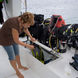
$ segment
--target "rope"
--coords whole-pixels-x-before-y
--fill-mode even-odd
[[[7,18],[9,18],[9,17],[6,6],[6,1],[4,0],[4,7]]]

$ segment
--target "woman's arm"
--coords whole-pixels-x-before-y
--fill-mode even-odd
[[[24,28],[24,32],[30,37],[31,41],[35,41],[36,39],[32,37],[28,29],[29,28],[25,29]]]
[[[13,28],[12,29],[12,35],[15,42],[16,43],[23,46],[27,47],[31,49],[34,49],[34,46],[32,45],[27,44],[19,40],[19,34],[17,30]]]

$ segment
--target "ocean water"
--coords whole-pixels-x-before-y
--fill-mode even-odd
[[[78,23],[78,0],[27,0],[27,11],[38,14],[44,14],[44,18],[47,19],[45,18],[49,18],[54,14],[62,15],[62,16],[66,22],[67,24],[71,24]]]

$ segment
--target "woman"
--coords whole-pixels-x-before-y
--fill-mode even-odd
[[[19,52],[18,44],[29,48],[32,49],[34,49],[34,46],[32,45],[27,44],[22,42],[22,41],[19,40],[19,34],[24,31],[30,38],[32,42],[33,40],[34,42],[35,38],[33,38],[28,30],[28,28],[34,24],[34,15],[32,13],[28,12],[27,12],[22,15],[18,17],[9,18],[3,25],[1,29],[0,30],[0,45],[2,45],[6,51],[8,55],[10,62],[10,63],[16,72],[16,75],[20,78],[24,78],[24,76],[20,73],[19,69],[23,69],[25,70],[29,69],[21,65],[20,59]],[[18,64],[18,68],[17,66]]]

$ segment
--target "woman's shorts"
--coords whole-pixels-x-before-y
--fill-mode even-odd
[[[13,45],[7,46],[3,46],[3,47],[6,51],[8,55],[10,61],[11,60],[15,60],[15,56],[19,55],[19,48],[18,44],[14,43]]]

